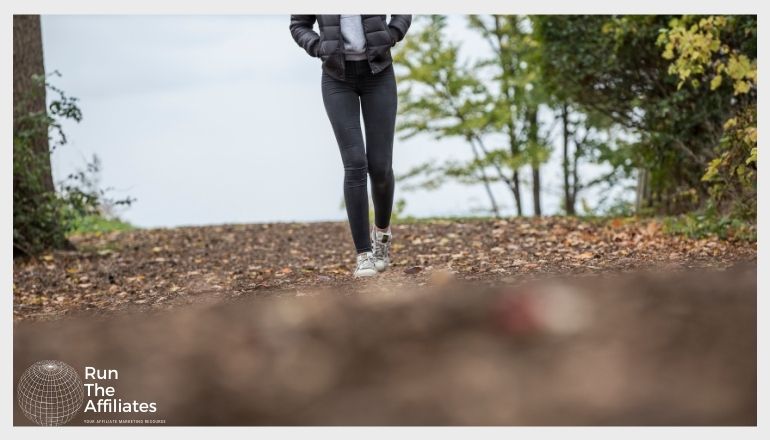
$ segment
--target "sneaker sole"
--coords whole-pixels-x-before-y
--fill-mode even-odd
[[[354,273],[354,278],[363,278],[370,277],[374,276],[378,274],[377,270],[373,269],[369,269],[360,271]]]
[[[375,267],[378,272],[382,272],[386,270],[388,268],[389,264],[390,263],[385,263],[375,262]]]

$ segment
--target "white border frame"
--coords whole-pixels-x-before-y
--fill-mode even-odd
[[[280,428],[248,427],[244,428],[174,427],[68,427],[58,428],[12,427],[13,404],[12,363],[12,291],[13,287],[12,236],[12,76],[12,14],[32,13],[45,15],[64,14],[175,14],[183,15],[286,14],[293,12],[358,12],[381,13],[382,2],[369,2],[362,4],[361,0],[295,0],[276,2],[261,2],[257,0],[221,0],[217,1],[189,0],[5,0],[0,18],[0,44],[4,64],[0,70],[0,99],[3,104],[0,110],[0,174],[3,180],[0,190],[0,205],[2,212],[0,235],[0,309],[5,311],[1,316],[0,336],[4,353],[0,374],[5,379],[0,386],[0,405],[4,438],[27,438],[52,435],[63,438],[131,438],[137,435],[190,436],[210,436],[226,432],[228,436],[268,438],[291,436],[340,439],[360,437],[389,439],[395,436],[440,436],[447,439],[482,435],[486,437],[508,439],[512,436],[545,438],[580,437],[599,439],[635,438],[696,436],[700,439],[731,436],[738,438],[768,438],[767,379],[762,373],[768,371],[767,322],[763,317],[767,316],[768,304],[764,296],[768,286],[768,272],[758,271],[758,428],[748,428],[494,428]],[[705,13],[712,14],[757,14],[760,27],[764,20],[761,13],[767,3],[763,1],[737,0],[648,0],[644,2],[597,0],[540,0],[534,1],[498,0],[387,0],[389,12],[460,14],[487,13],[544,14],[604,14],[608,13],[655,14]],[[759,172],[765,180],[758,181],[758,230],[769,221],[767,202],[769,161],[759,160]],[[758,131],[767,126],[766,92],[759,91]],[[767,238],[758,232],[758,267],[767,267]],[[760,37],[759,52],[759,83],[765,84],[769,74],[761,67],[767,53]],[[761,157],[765,156],[763,143]]]

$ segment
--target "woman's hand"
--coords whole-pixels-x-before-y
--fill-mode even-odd
[[[404,38],[411,24],[412,19],[412,15],[395,15],[391,14],[389,23],[388,24],[388,30],[394,43],[390,46],[394,45],[399,41]]]
[[[320,35],[313,30],[313,26],[316,20],[316,15],[291,15],[289,28],[292,36],[296,43],[306,51],[310,55],[314,57],[320,57]]]
[[[399,32],[393,28],[389,26],[387,27],[391,40],[391,47],[395,46],[398,40],[398,36],[397,32]]]

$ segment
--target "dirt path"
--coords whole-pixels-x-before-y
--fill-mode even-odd
[[[520,282],[534,277],[626,271],[656,267],[675,268],[726,268],[740,261],[756,261],[756,245],[711,239],[695,240],[664,234],[656,222],[635,223],[617,220],[589,222],[576,219],[551,217],[538,219],[443,221],[398,225],[394,230],[394,265],[390,271],[375,280],[357,281],[349,277],[354,258],[346,223],[232,225],[131,231],[75,238],[78,252],[55,252],[36,261],[14,261],[14,321],[58,319],[77,312],[98,313],[166,309],[197,302],[229,300],[245,296],[311,296],[322,292],[333,295],[364,294],[443,283],[450,278],[488,282]]]

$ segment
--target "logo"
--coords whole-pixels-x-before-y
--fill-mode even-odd
[[[59,426],[67,423],[78,413],[83,403],[84,397],[83,383],[74,368],[63,362],[55,360],[46,360],[35,363],[24,372],[19,381],[17,389],[17,399],[20,407],[27,418],[40,426]]]

